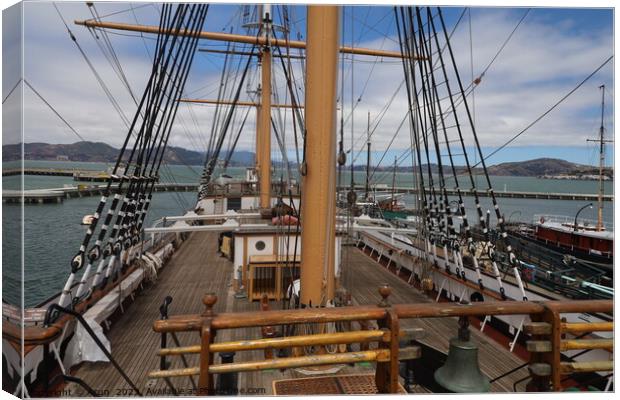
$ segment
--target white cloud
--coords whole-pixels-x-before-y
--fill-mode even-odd
[[[579,30],[574,27],[580,22],[569,18],[551,21],[538,15],[534,8],[483,79],[475,94],[476,121],[481,143],[487,147],[500,145],[532,121],[571,89],[614,51],[611,27],[598,30]],[[51,3],[26,3],[26,77],[85,138],[118,146],[123,142],[126,129],[68,36]],[[596,87],[604,82],[613,91],[612,67],[610,63],[600,73],[515,143],[521,146],[550,145],[555,144],[585,146],[585,139],[596,132],[600,95]],[[402,81],[402,66],[393,60],[373,64],[373,58],[355,57],[355,99],[362,95],[355,112],[355,137],[365,137],[367,112],[375,119]],[[479,73],[495,54],[520,17],[521,11],[485,8],[473,10],[472,17],[475,74]],[[79,140],[26,88],[26,141],[64,143]],[[202,151],[209,138],[214,106],[182,105],[178,114],[184,123],[176,122],[169,144]],[[121,63],[136,93],[140,95],[151,67],[140,38],[110,34]],[[71,29],[130,119],[137,108],[99,50],[94,39],[85,28],[71,24]],[[212,65],[221,63],[222,56],[208,53],[198,53],[186,89],[197,97],[215,99],[220,77]],[[380,124],[373,139],[373,148],[386,148],[407,110],[406,91],[402,89]],[[454,35],[453,45],[465,85],[470,81],[469,35],[465,20]],[[231,8],[212,6],[206,29],[219,30],[231,16]],[[67,20],[91,18],[87,7],[82,3],[57,3]],[[255,141],[255,112],[251,112],[237,148],[252,149]],[[134,11],[142,24],[156,24],[158,17],[154,7],[145,6]],[[375,38],[359,44],[364,47],[398,49],[394,41]],[[392,147],[401,150],[409,145],[409,129],[405,124]],[[97,8],[101,14],[127,9],[126,3],[98,3]],[[350,73],[346,72],[344,115],[350,112]],[[278,71],[275,75],[281,102],[286,94],[282,74]],[[123,13],[106,19],[134,23],[131,13]],[[292,144],[291,113],[286,116],[288,128],[286,141]],[[349,148],[351,125],[345,126],[345,145]],[[295,77],[302,79],[299,63],[295,63]],[[278,152],[276,142],[272,139],[274,156]],[[279,60],[274,60],[274,69],[280,70]],[[364,94],[360,93],[370,75]],[[148,46],[153,47],[153,40],[147,40]],[[255,67],[251,73],[255,83]],[[347,72],[351,61],[346,61]]]

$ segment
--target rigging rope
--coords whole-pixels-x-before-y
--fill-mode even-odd
[[[219,132],[219,136],[213,148],[211,149],[210,158],[206,164],[200,184],[199,195],[199,199],[204,198],[207,194],[207,190],[216,165],[217,160],[233,116],[236,110],[240,95],[247,75],[256,46],[257,45],[253,45],[250,56],[248,56],[246,64],[235,94],[235,97]]]
[[[486,156],[478,163],[473,166],[474,167],[478,166],[481,163],[506,147],[527,131],[545,117],[562,103],[582,86],[591,78],[595,75],[606,65],[615,57],[613,55],[609,57],[592,72],[579,83],[565,95],[561,98],[548,109],[533,121],[503,144],[492,152]]]
[[[455,60],[447,29],[440,8],[434,17],[428,7],[424,19],[420,7],[395,9],[395,13],[402,53],[410,56],[403,59],[410,113],[410,125],[413,129],[413,147],[417,155],[419,199],[422,203],[422,217],[425,222],[420,231],[436,265],[437,260],[436,245],[444,247],[444,264],[447,274],[451,273],[451,255],[458,277],[466,279],[459,243],[457,239],[447,193],[446,178],[440,145],[445,145],[458,196],[458,209],[463,218],[463,226],[480,288],[483,289],[480,271],[476,257],[475,248],[466,215],[463,199],[448,135],[447,128],[456,128],[469,174],[480,224],[485,237],[485,245],[492,264],[502,298],[506,298],[497,264],[494,246],[489,237],[488,219],[484,219],[466,149],[462,129],[456,109],[456,105],[450,85],[450,77],[443,56],[443,50],[448,49],[451,70],[460,90],[459,97],[464,104],[468,123],[479,153],[480,147],[472,114],[467,102],[465,93]],[[501,240],[505,242],[511,265],[524,299],[526,298],[519,274],[516,259],[507,240],[502,217],[494,195],[486,166],[482,165],[502,236]],[[431,168],[431,147],[434,148],[438,177],[437,183]],[[445,44],[440,44],[435,22],[435,16],[440,20]],[[454,127],[447,126],[445,118],[451,115],[454,120]],[[427,186],[424,179],[422,153],[426,162]],[[446,113],[441,102],[449,98],[449,108]],[[419,53],[421,60],[415,64],[412,56]],[[444,98],[439,95],[440,88],[448,94]],[[438,82],[435,75],[439,72],[443,78]],[[440,129],[444,139],[439,137]]]
[[[22,81],[22,78],[19,78],[15,85],[12,88],[9,92],[4,98],[2,101],[2,103],[3,105],[6,101],[12,94]]]
[[[68,128],[82,141],[86,141],[69,123],[65,118],[61,116],[59,112],[36,90],[26,79],[23,79],[23,82],[47,105],[50,109]]]
[[[477,79],[472,79],[472,81],[466,89],[467,93],[465,97],[468,97],[472,95],[479,84],[481,79],[488,71],[499,56],[525,18],[531,9],[528,9],[520,19],[492,58],[480,74],[479,74]],[[449,36],[450,39],[455,32],[459,24],[465,15],[469,8],[464,8],[459,17]],[[401,166],[406,159],[407,155],[411,152],[413,148],[408,148],[398,158],[397,166]],[[385,172],[376,179],[377,182],[382,182],[389,172]],[[455,111],[451,107],[442,117],[447,117]],[[456,100],[455,108],[458,108],[462,103],[462,99]],[[375,168],[372,175],[374,178],[374,173],[381,164],[380,161]],[[448,96],[440,98],[440,101],[448,100]],[[441,52],[445,51],[446,44],[443,44]],[[437,58],[433,66],[435,67],[439,61]],[[395,134],[390,143],[394,141],[396,134]],[[425,107],[425,105],[421,103],[420,107]],[[445,127],[448,128],[455,128],[455,126]],[[403,119],[406,120],[407,116]]]
[[[184,88],[192,63],[200,32],[208,11],[208,5],[163,4],[160,19],[160,27],[150,76],[105,190],[88,229],[77,253],[71,261],[71,273],[63,290],[60,301],[61,306],[79,301],[86,290],[93,264],[100,259],[95,275],[92,279],[91,290],[98,285],[102,286],[127,263],[135,252],[131,249],[138,243],[155,184],[159,178],[159,172],[174,120],[178,110],[178,99]],[[72,286],[77,273],[86,265],[76,296],[72,298]],[[114,193],[112,203],[107,208],[104,224],[97,229],[108,199]],[[93,236],[97,236],[94,246],[87,250]],[[191,33],[180,37],[180,31]],[[172,34],[162,34],[166,30]],[[139,123],[139,115],[144,116]]]

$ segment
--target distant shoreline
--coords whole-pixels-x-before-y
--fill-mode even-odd
[[[87,163],[116,164],[119,150],[105,143],[97,142],[78,142],[71,144],[28,143],[22,144],[3,145],[3,162],[19,162],[23,156],[27,161],[35,162],[39,161],[59,163]],[[506,162],[487,166],[486,171],[490,176],[510,176],[568,180],[571,176],[575,180],[591,180],[598,179],[598,166],[579,164],[556,158],[538,158],[536,159],[514,162]],[[164,155],[164,163],[171,165],[202,167],[206,157],[205,153],[174,147],[168,147]],[[229,167],[250,167],[254,165],[255,153],[250,151],[238,150],[231,155]],[[372,170],[387,173],[391,173],[395,168],[391,165],[384,164],[377,166],[370,162]],[[427,174],[429,167],[432,174],[439,174],[440,166],[432,162],[430,165],[425,164],[421,167]],[[469,170],[463,165],[455,165],[456,174],[467,175]],[[412,166],[396,166],[396,172],[412,172]],[[604,175],[613,180],[614,171],[612,167],[604,168]],[[366,164],[358,163],[352,168],[357,172],[365,172]],[[480,167],[472,168],[471,173],[475,175],[482,175],[485,171]],[[282,163],[274,160],[273,164],[277,167],[282,167]],[[296,163],[290,163],[290,169],[297,169]],[[220,153],[219,159],[226,158],[227,153]],[[443,165],[444,170],[450,169],[450,165]]]
[[[555,180],[566,180],[587,181],[599,181],[599,175],[567,175],[561,174],[563,175],[544,175],[537,177],[538,179]],[[603,174],[603,181],[613,181],[613,178]]]

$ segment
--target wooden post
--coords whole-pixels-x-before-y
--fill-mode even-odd
[[[334,297],[336,182],[336,100],[339,25],[339,10],[337,6],[308,6],[307,36],[308,40],[306,76],[306,167],[304,168],[302,200],[303,207],[301,216],[302,228],[301,259],[301,305],[323,306]]]
[[[214,293],[210,293],[204,296],[203,301],[206,307],[205,311],[202,315],[201,340],[200,363],[200,368],[198,388],[198,392],[197,394],[202,396],[214,394],[214,380],[209,370],[214,361],[213,353],[210,351],[210,347],[214,340],[215,336],[215,330],[212,329],[211,324],[214,315],[213,307],[217,301],[217,297]]]
[[[380,329],[388,330],[389,334],[389,342],[379,342],[379,349],[390,349],[390,358],[385,362],[377,362],[375,377],[376,385],[379,393],[398,393],[399,361],[398,357],[399,351],[399,319],[397,314],[391,307],[387,299],[391,293],[391,288],[386,284],[379,288],[379,292],[382,297],[381,301],[377,306],[387,308],[386,318],[378,321]]]
[[[543,354],[544,359],[551,367],[551,384],[552,390],[557,392],[562,390],[561,383],[561,353],[560,349],[561,341],[561,321],[559,313],[555,310],[546,307],[544,314],[544,320],[551,325],[551,333],[549,336],[551,343],[551,351]]]
[[[213,335],[211,329],[211,318],[205,318],[202,325],[201,334],[200,370],[198,388],[199,386],[198,394],[199,396],[213,395],[213,380],[209,372],[210,365],[213,365],[213,353],[210,352],[210,345],[213,340]]]
[[[273,326],[263,326],[261,330],[262,337],[266,339],[271,339],[276,337],[276,332]],[[263,294],[260,301],[260,305],[261,311],[267,311],[270,309],[269,304],[269,299],[267,294]],[[265,359],[273,359],[274,357],[273,349],[269,348],[264,348],[264,355]]]
[[[530,357],[528,369],[530,373],[531,379],[526,385],[526,392],[545,392],[549,391],[550,364],[545,363],[545,357],[542,352],[538,352],[530,351]],[[532,328],[542,324],[543,328],[548,326],[540,314],[531,314],[530,318],[532,322],[525,326],[525,332],[531,334],[533,341],[540,341],[545,339],[548,337],[548,333],[545,328],[540,332],[539,332]]]

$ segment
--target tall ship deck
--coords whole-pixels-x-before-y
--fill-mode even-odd
[[[83,217],[84,235],[67,265],[69,274],[61,291],[35,307],[25,308],[3,302],[3,389],[21,397],[105,397],[217,395],[299,395],[545,392],[571,390],[613,391],[613,270],[600,265],[613,263],[613,234],[602,226],[603,190],[598,191],[599,217],[596,230],[578,224],[560,226],[563,236],[550,238],[542,220],[535,234],[557,245],[555,256],[520,241],[532,229],[508,223],[500,207],[500,195],[494,191],[450,33],[442,7],[394,6],[394,49],[361,48],[344,40],[342,6],[312,5],[305,7],[304,40],[293,38],[289,6],[242,6],[244,21],[235,33],[204,30],[213,5],[164,3],[158,10],[158,25],[129,24],[98,17],[95,3],[86,4],[94,18],[68,23],[56,7],[73,43],[80,46],[71,29],[85,29],[108,40],[108,32],[154,39],[147,80],[135,101],[136,109],[118,158],[101,185],[87,190],[100,198],[93,213]],[[410,126],[407,138],[415,207],[406,218],[386,218],[381,211],[402,212],[394,177],[390,195],[380,200],[370,193],[371,123],[368,115],[366,182],[364,190],[355,184],[355,130],[351,122],[351,148],[347,152],[345,140],[345,63],[360,57],[391,60],[401,66],[407,104],[397,115]],[[168,215],[146,224],[155,191],[169,189],[194,190],[194,185],[158,183],[180,104],[199,103],[215,106],[194,203],[177,215]],[[215,100],[188,98],[187,82],[199,51],[225,57]],[[256,156],[241,178],[225,174],[238,142],[252,135]],[[24,203],[80,196],[79,187],[12,194],[10,202]],[[198,48],[206,40],[226,43],[226,50]],[[576,249],[591,256],[589,265],[570,252]],[[255,127],[245,123],[252,110],[256,110]],[[122,75],[109,44],[106,54]],[[530,197],[531,193],[513,191],[513,196]],[[491,205],[485,215],[481,197]],[[342,178],[349,168],[350,183]]]

